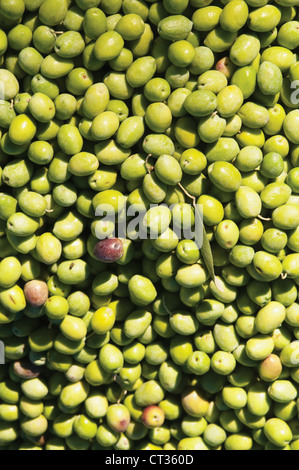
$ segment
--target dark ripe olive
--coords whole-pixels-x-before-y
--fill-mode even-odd
[[[109,238],[100,241],[96,244],[94,250],[94,254],[96,258],[103,262],[108,263],[116,262],[122,257],[124,249],[123,244],[121,240],[117,238]]]
[[[24,291],[25,297],[27,301],[31,306],[36,308],[42,306],[47,301],[49,293],[47,284],[43,281],[37,280],[34,280],[27,282],[24,287]]]

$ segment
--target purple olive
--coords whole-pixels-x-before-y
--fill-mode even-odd
[[[94,250],[94,254],[96,258],[105,263],[112,263],[118,261],[122,257],[124,249],[123,244],[121,240],[117,238],[109,238],[98,242],[95,246]]]
[[[47,284],[45,282],[37,280],[33,280],[28,282],[27,282],[24,287],[24,291],[25,297],[27,301],[31,306],[35,308],[43,306],[47,300],[49,295],[48,288]]]

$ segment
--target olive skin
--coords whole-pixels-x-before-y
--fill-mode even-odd
[[[28,303],[35,308],[40,307],[47,301],[48,297],[49,294],[47,285],[44,281],[33,280],[29,282],[24,286],[24,291],[25,297]]]
[[[117,238],[111,238],[100,241],[96,244],[94,248],[94,254],[96,258],[103,262],[108,263],[112,263],[118,261],[122,257],[124,250],[123,244],[121,240]]]

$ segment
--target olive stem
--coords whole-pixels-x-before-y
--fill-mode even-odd
[[[266,218],[260,215],[259,214],[258,218],[264,221],[271,221],[271,218]]]
[[[181,183],[178,183],[178,185],[182,190],[189,198],[193,200],[193,204],[195,207],[196,201],[196,197],[193,196],[189,193],[188,192],[182,185]]]
[[[201,249],[201,253],[202,253],[205,264],[214,283],[216,287],[219,291],[223,292],[223,289],[221,284],[218,279],[215,275],[213,257],[209,241],[206,233],[204,223],[203,225],[203,243]],[[196,197],[189,194],[187,190],[180,184],[182,183],[178,183],[178,185],[182,190],[193,202],[194,209],[199,212],[196,203]],[[199,217],[201,217],[201,214],[199,214]]]
[[[145,162],[146,167],[148,174],[152,174],[151,173],[154,168],[151,164],[150,166],[148,162],[149,158],[153,155],[151,154],[149,154],[146,159]]]
[[[166,305],[165,300],[163,295],[162,300],[162,302],[163,306],[169,315],[172,316],[172,312],[170,311]]]
[[[118,375],[119,374],[114,374],[113,376],[113,380],[121,386],[122,391],[117,401],[117,405],[118,404],[122,401],[124,397],[127,393],[127,390],[123,388],[123,384],[121,380]]]
[[[120,404],[125,396],[127,395],[127,390],[125,389],[123,389],[121,394],[117,401],[117,404]]]
[[[281,277],[283,280],[287,278],[288,274],[287,276],[287,273],[283,273],[282,272]]]
[[[86,340],[95,335],[95,332],[94,332],[90,333],[90,334],[86,336]]]

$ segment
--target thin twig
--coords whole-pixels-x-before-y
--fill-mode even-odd
[[[123,399],[127,394],[127,388],[126,390],[123,386],[123,383],[119,377],[118,374],[114,374],[113,377],[113,381],[114,381],[119,384],[122,390],[120,395],[117,401],[117,404],[121,403],[121,402]]]
[[[165,301],[164,296],[162,296],[162,304],[167,313],[171,316],[173,315],[172,313],[168,308]]]
[[[51,28],[50,32],[55,35],[60,35],[64,34],[64,31],[56,31],[52,29]]]
[[[178,183],[178,185],[182,190],[189,198],[193,200],[193,204],[195,207],[196,203],[196,197],[191,195],[182,185],[181,183]]]
[[[127,395],[127,391],[126,389],[122,389],[122,392],[118,400],[117,399],[117,404],[120,404],[125,396]]]
[[[258,218],[264,221],[270,221],[273,219],[269,218],[266,218],[260,215],[258,215]]]
[[[208,239],[206,231],[203,223],[202,222],[203,236],[203,241],[201,249],[201,253],[203,257],[206,266],[208,270],[209,274],[213,281],[216,287],[219,291],[223,292],[223,288],[221,284],[215,274],[213,256],[211,249],[210,243]],[[201,219],[201,215],[199,212],[196,202],[196,197],[191,195],[179,182],[178,185],[181,189],[193,202],[194,209],[198,214]]]
[[[94,332],[90,333],[90,334],[86,336],[86,340],[87,340],[96,334],[94,333],[96,332]]]
[[[145,163],[148,174],[152,174],[151,173],[153,170],[155,168],[151,165],[149,165],[148,161],[151,156],[152,158],[152,154],[149,154],[146,158]]]

